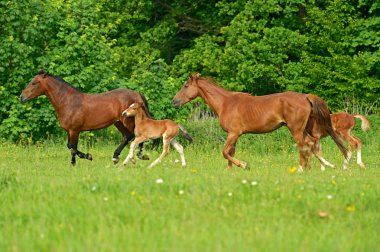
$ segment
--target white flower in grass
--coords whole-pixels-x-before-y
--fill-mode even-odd
[[[243,179],[241,182],[244,184],[248,183],[247,182],[247,180]]]
[[[327,199],[332,199],[333,197],[330,193],[328,196],[327,194]]]
[[[251,184],[252,186],[256,186],[258,184],[257,181],[252,181]]]
[[[174,162],[177,163],[180,161],[177,159],[176,158]]]
[[[184,191],[183,190],[179,190],[178,194],[179,193],[181,195],[185,194],[184,193]]]
[[[104,201],[108,201],[108,197],[104,197],[103,199]]]
[[[232,197],[233,193],[231,192],[229,192],[228,195],[230,197]]]
[[[94,184],[91,189],[93,191],[97,190],[96,189],[96,186]]]
[[[157,185],[158,184],[162,184],[164,182],[163,179],[159,178],[157,179],[156,180]]]

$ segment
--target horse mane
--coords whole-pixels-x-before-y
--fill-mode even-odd
[[[251,94],[244,92],[234,91],[228,90],[221,86],[217,83],[216,82],[212,77],[207,77],[203,78],[200,78],[198,79],[206,81],[210,84],[223,89],[228,92],[236,94],[251,96],[252,96]]]
[[[63,79],[52,74],[46,72],[43,70],[41,70],[37,73],[40,74],[47,74],[44,76],[48,77],[51,77],[57,81],[61,84],[64,84],[80,92],[81,91]]]

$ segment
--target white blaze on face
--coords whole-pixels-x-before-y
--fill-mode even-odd
[[[128,109],[134,107],[135,105],[135,103],[132,103],[128,108]]]

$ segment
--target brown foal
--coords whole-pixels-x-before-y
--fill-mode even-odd
[[[163,138],[163,151],[161,155],[154,162],[150,164],[149,168],[151,168],[157,164],[168,154],[169,150],[169,143],[176,149],[180,156],[182,164],[182,166],[186,166],[186,163],[182,145],[179,144],[175,139],[181,130],[184,136],[187,140],[192,141],[192,139],[184,128],[173,121],[168,119],[162,120],[154,120],[150,118],[146,115],[145,107],[143,103],[132,103],[130,107],[123,111],[122,116],[126,118],[134,117],[135,123],[135,127],[134,132],[135,136],[135,140],[131,143],[129,153],[122,165],[125,166],[131,159],[133,163],[134,161],[133,157],[135,148],[139,144],[145,142],[151,139]]]
[[[299,148],[300,158],[299,166],[298,170],[300,171],[309,166],[309,162],[314,146],[321,136],[320,129],[327,133],[331,136],[345,156],[347,155],[346,150],[336,134],[332,129],[330,115],[327,105],[318,97],[314,95],[289,92],[275,94],[262,96],[252,96],[246,93],[228,91],[216,85],[208,79],[199,77],[199,74],[193,74],[178,92],[173,99],[174,106],[178,107],[194,99],[199,96],[203,98],[208,105],[213,109],[218,116],[221,127],[228,133],[227,139],[222,154],[228,161],[228,168],[232,168],[232,164],[242,168],[247,168],[247,163],[234,158],[237,139],[243,134],[248,133],[254,133],[258,134],[271,132],[279,128],[284,125],[287,126]],[[314,153],[321,162],[325,161],[319,153]]]
[[[336,113],[330,115],[334,131],[338,134],[340,138],[348,142],[349,144],[349,150],[347,154],[347,158],[344,161],[343,165],[343,169],[346,170],[348,165],[348,163],[351,157],[353,152],[357,149],[357,163],[360,167],[365,168],[365,166],[361,159],[361,155],[362,143],[361,139],[353,135],[352,131],[355,126],[355,118],[361,119],[361,129],[364,131],[368,131],[370,128],[370,122],[365,116],[361,115],[352,115],[348,113],[344,112]],[[318,152],[320,156],[322,156],[322,152],[320,143],[318,142],[316,145],[316,152]],[[325,164],[331,167],[335,167],[327,161],[324,165],[321,161],[321,170],[324,171],[325,169]],[[322,134],[322,138],[323,137],[327,136],[326,131]]]

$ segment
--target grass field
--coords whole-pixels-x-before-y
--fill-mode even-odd
[[[349,171],[342,171],[342,155],[329,138],[323,142],[325,157],[337,165],[338,169],[321,172],[315,158],[311,170],[301,174],[295,173],[293,168],[298,164],[298,152],[286,129],[264,135],[242,137],[235,156],[250,163],[251,170],[226,170],[226,163],[221,153],[224,137],[216,123],[200,123],[189,129],[196,139],[192,145],[186,144],[185,154],[189,165],[184,169],[175,161],[179,158],[174,149],[162,163],[152,170],[147,169],[149,161],[138,160],[136,165],[129,165],[119,172],[110,162],[116,143],[103,140],[88,144],[82,142],[81,148],[92,153],[94,161],[78,160],[75,167],[70,166],[70,155],[65,143],[65,138],[27,147],[4,142],[0,146],[0,251],[378,251],[380,247],[380,162],[379,157],[380,147],[378,123],[369,133],[354,132],[364,140],[363,160],[367,167],[366,171],[358,168],[355,155],[350,163]],[[158,150],[147,150],[152,159],[159,155]],[[123,150],[122,159],[126,156],[128,150]]]

